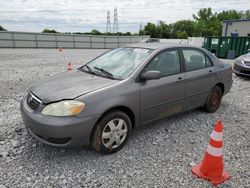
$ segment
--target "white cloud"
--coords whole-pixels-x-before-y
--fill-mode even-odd
[[[201,8],[211,7],[215,11],[221,11],[230,9],[245,10],[250,7],[250,0],[225,0],[221,1],[215,0],[160,0],[156,1],[148,0],[104,0],[59,0],[55,1],[47,0],[11,0],[7,1],[1,0],[0,5],[0,24],[9,30],[30,31],[40,31],[46,27],[56,29],[63,32],[75,32],[77,31],[82,32],[89,31],[94,28],[105,31],[106,25],[106,11],[111,10],[111,22],[113,22],[113,10],[116,6],[118,9],[118,15],[119,27],[121,31],[130,31],[134,32],[138,31],[139,25],[141,22],[143,24],[150,21],[155,22],[162,20],[167,23],[171,23],[181,19],[192,19],[192,14],[196,13]]]

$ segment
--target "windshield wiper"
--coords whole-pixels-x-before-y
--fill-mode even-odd
[[[94,68],[102,72],[107,75],[111,78],[114,78],[112,73],[109,72],[101,68],[95,67]]]
[[[79,69],[83,69],[81,68],[86,67],[88,69],[88,73],[89,72],[94,75],[95,75],[95,73],[86,63],[85,65],[79,68]]]

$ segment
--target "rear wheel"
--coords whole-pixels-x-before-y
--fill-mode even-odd
[[[114,153],[123,147],[127,141],[130,135],[132,127],[131,121],[127,114],[121,111],[113,111],[104,116],[96,125],[93,133],[92,140],[92,145],[96,151],[106,154]]]
[[[204,106],[204,110],[207,112],[211,113],[216,112],[219,107],[221,103],[222,95],[222,90],[219,86],[215,86],[210,93],[206,101],[206,104]]]

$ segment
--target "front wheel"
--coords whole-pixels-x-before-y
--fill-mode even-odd
[[[95,126],[92,138],[92,145],[96,151],[106,154],[114,153],[123,147],[127,141],[130,135],[132,128],[131,120],[130,119],[127,114],[121,111],[113,111],[104,116]]]
[[[204,108],[205,111],[211,113],[216,112],[219,107],[221,103],[222,97],[223,93],[222,95],[222,90],[219,86],[215,86],[210,93],[203,108]]]

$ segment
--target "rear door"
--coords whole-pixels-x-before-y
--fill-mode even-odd
[[[211,60],[209,58],[204,52],[196,48],[182,48],[182,53],[184,61],[186,72],[186,98],[184,106],[185,111],[186,110],[191,109],[196,107],[203,106],[209,93],[212,89],[213,88],[216,81],[216,77],[214,71],[214,67]]]
[[[172,114],[177,113],[183,111],[183,107],[185,94],[185,74],[182,69],[180,58],[179,51],[178,49],[170,49],[162,52],[155,56],[152,60],[144,70],[145,71],[158,70],[161,74],[161,78],[157,80],[149,80],[140,83],[140,94],[141,98],[140,102],[141,106],[141,122],[143,123],[168,116]]]

